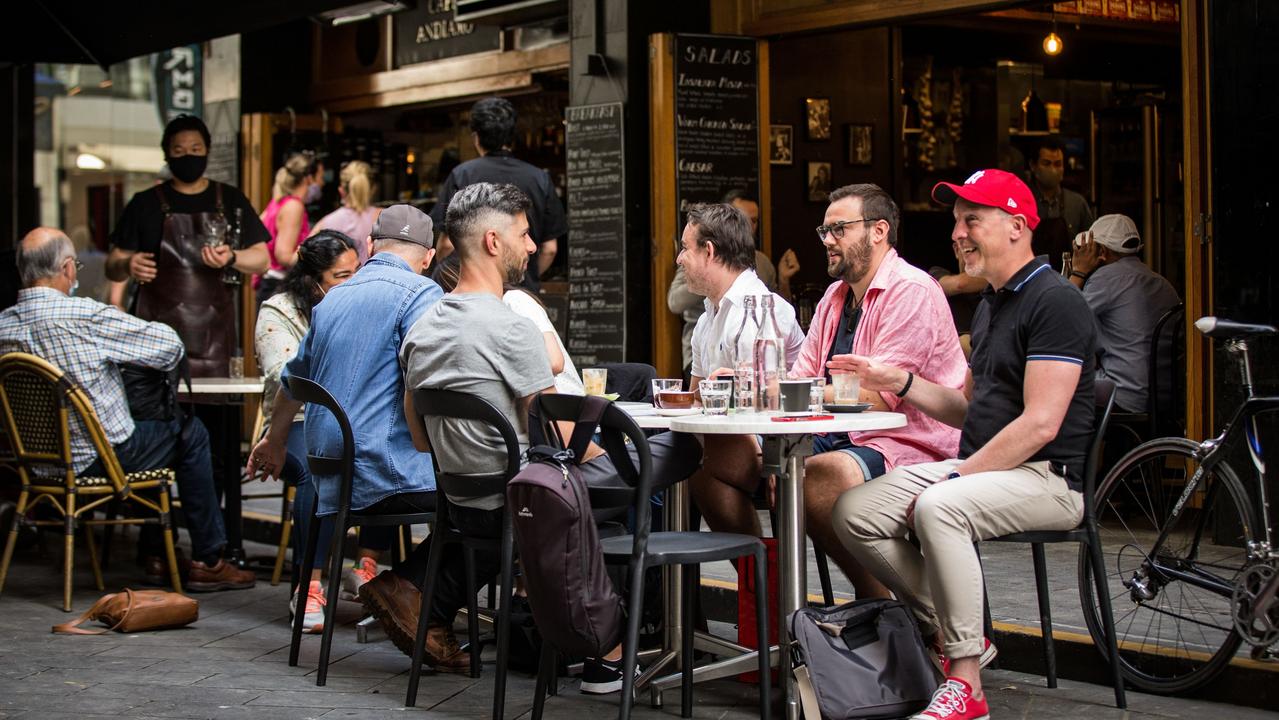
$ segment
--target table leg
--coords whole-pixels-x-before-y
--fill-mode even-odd
[[[241,406],[237,404],[226,404],[222,406],[222,440],[221,447],[224,499],[224,521],[227,537],[227,543],[224,553],[226,558],[242,568],[246,565],[243,544],[241,471],[240,454],[241,420],[240,416]]]
[[[790,645],[786,641],[789,617],[798,609],[805,606],[807,600],[806,579],[806,536],[804,526],[803,499],[804,459],[811,454],[811,436],[784,438],[785,447],[780,448],[784,462],[784,476],[778,484],[780,505],[778,515],[779,525],[778,540],[779,578],[778,636],[781,646],[780,671],[782,696],[788,720],[800,720],[802,714],[791,668]]]

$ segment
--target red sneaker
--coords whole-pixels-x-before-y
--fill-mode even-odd
[[[983,649],[979,657],[979,667],[983,669],[992,663],[996,658],[998,654],[997,648],[993,644],[988,638],[983,638]],[[939,642],[933,646],[939,660],[939,666],[943,675],[950,677],[951,661],[942,650]]]
[[[974,699],[971,694],[971,687],[964,681],[958,678],[948,678],[934,693],[931,701],[926,709],[911,717],[910,720],[989,720],[989,708],[985,699]]]

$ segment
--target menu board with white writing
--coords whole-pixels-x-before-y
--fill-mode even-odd
[[[569,318],[567,350],[579,368],[607,362],[625,361],[626,328],[625,215],[623,129],[623,103],[566,107],[566,134],[569,238]]]
[[[758,58],[755,39],[730,36],[676,35],[675,81],[676,167],[679,227],[689,206],[696,203],[719,202],[729,190],[740,190],[758,198],[759,180]]]

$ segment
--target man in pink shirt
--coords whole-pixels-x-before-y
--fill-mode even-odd
[[[827,290],[817,308],[802,349],[790,372],[793,377],[830,377],[827,363],[833,355],[851,353],[870,356],[908,370],[937,384],[961,390],[968,368],[944,293],[933,277],[904,261],[895,250],[901,213],[891,197],[875,184],[844,186],[832,192],[822,226],[816,230],[827,254],[828,274],[837,280]],[[889,597],[887,589],[857,563],[834,534],[831,511],[839,497],[846,491],[899,466],[954,457],[960,432],[927,416],[894,393],[862,390],[859,398],[874,409],[905,413],[908,422],[904,428],[822,436],[814,439],[814,455],[805,463],[805,504],[807,528],[812,540],[851,578],[858,597]],[[828,381],[828,400],[833,389]]]

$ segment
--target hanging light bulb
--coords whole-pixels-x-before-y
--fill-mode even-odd
[[[1043,41],[1043,49],[1046,54],[1050,56],[1055,56],[1061,53],[1063,46],[1063,42],[1060,36],[1053,31],[1046,36]]]

